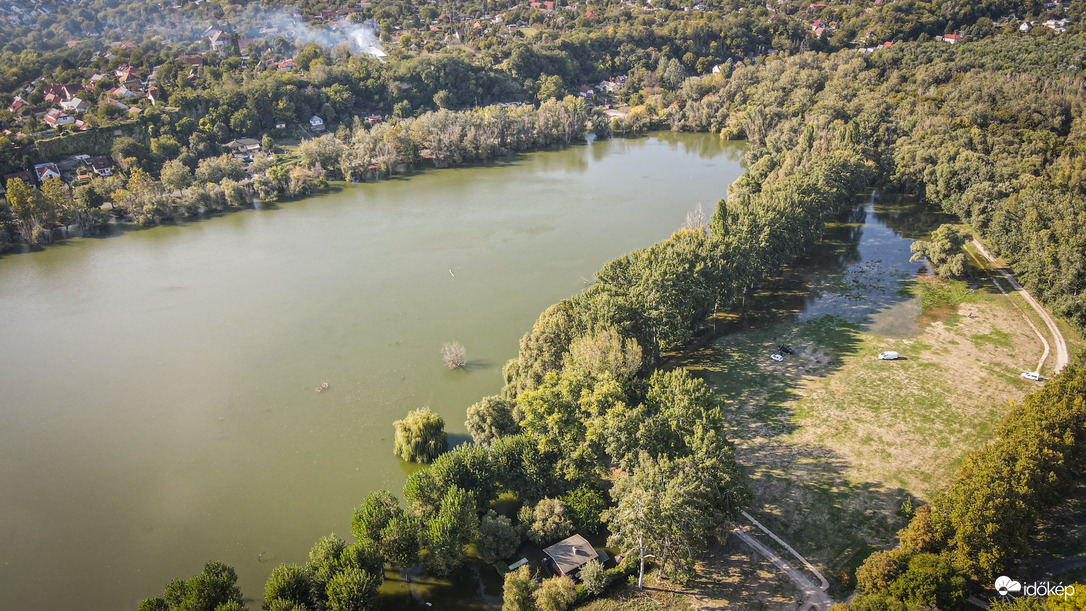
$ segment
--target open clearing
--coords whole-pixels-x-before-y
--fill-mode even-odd
[[[851,588],[854,569],[872,550],[889,547],[913,508],[933,497],[950,481],[964,456],[990,440],[1010,405],[1038,386],[1019,375],[1035,368],[1043,345],[1014,304],[986,281],[973,292],[960,283],[944,283],[923,278],[903,281],[902,294],[914,294],[918,333],[888,323],[875,312],[863,322],[850,322],[830,314],[803,321],[795,318],[757,329],[727,334],[676,362],[705,378],[713,386],[728,418],[740,461],[751,477],[754,493],[751,513],[814,563],[831,580],[831,595],[843,599]],[[716,600],[693,608],[722,608],[738,601],[722,591],[718,598],[701,592],[697,600]],[[711,573],[733,570],[723,559],[709,554],[702,567]],[[796,352],[780,363],[769,359],[783,337]],[[875,355],[884,350],[897,350],[902,360],[881,362]],[[911,299],[886,309],[900,308],[907,317]]]

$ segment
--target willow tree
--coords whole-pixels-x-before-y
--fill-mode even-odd
[[[926,257],[934,268],[937,275],[942,278],[953,278],[962,276],[965,272],[965,255],[962,249],[969,237],[967,233],[951,224],[943,224],[932,233],[929,240],[917,240],[909,247],[913,254],[910,260],[914,262]]]
[[[422,408],[410,412],[407,417],[394,423],[395,433],[395,454],[408,461],[412,462],[429,463],[448,448],[447,435],[444,430],[444,420],[428,408]]]

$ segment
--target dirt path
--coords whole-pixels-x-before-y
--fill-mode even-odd
[[[756,538],[741,527],[736,528],[731,532],[759,554],[769,560],[790,578],[798,589],[804,594],[805,600],[797,611],[827,611],[833,605],[833,601],[825,592],[829,585],[825,578],[804,558],[790,546],[744,511],[742,515],[786,549],[800,561],[809,570],[818,577],[822,585],[817,587],[802,571],[797,569],[778,554],[761,543]]]
[[[997,262],[994,258],[975,237],[972,242],[979,252],[992,263],[993,267],[1006,278],[1015,291],[1019,292],[1037,313],[1045,323],[1053,337],[1056,351],[1055,365],[1053,370],[1054,374],[1059,373],[1069,361],[1069,355],[1066,342],[1056,323],[1040,304],[1022,287],[1008,270]],[[1049,346],[1042,334],[1038,331],[1046,351],[1042,358],[1041,365],[1047,356]]]
[[[1065,572],[1082,567],[1086,567],[1086,555],[1079,555],[1060,559],[1049,562],[1042,566],[1034,573],[1033,578],[1036,581],[1053,579],[1055,577]]]

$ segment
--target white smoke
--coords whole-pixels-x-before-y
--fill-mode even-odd
[[[275,32],[264,35],[269,38],[281,36],[291,40],[299,47],[309,43],[315,43],[329,50],[345,44],[352,52],[366,54],[373,58],[383,62],[387,56],[379,37],[379,28],[377,22],[371,19],[361,23],[346,20],[346,23],[314,26],[303,19],[301,15],[294,15],[279,11],[262,11],[256,8],[251,16],[254,21],[266,23]]]

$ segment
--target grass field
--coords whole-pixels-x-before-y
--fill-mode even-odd
[[[919,327],[896,334],[893,325],[874,325],[878,311],[859,323],[828,315],[801,321],[781,321],[765,327],[728,334],[677,361],[711,383],[726,413],[741,462],[751,477],[754,490],[753,515],[804,554],[836,584],[831,594],[842,595],[856,566],[874,549],[889,547],[913,508],[933,497],[951,479],[964,455],[991,439],[1004,413],[1037,384],[1020,378],[1020,372],[1033,369],[1043,347],[1013,304],[994,289],[980,286],[974,292],[964,284],[920,279],[902,281],[901,298],[915,307]],[[795,353],[780,363],[768,359],[780,338],[787,338]],[[902,360],[881,362],[875,356],[884,349],[898,351]]]

